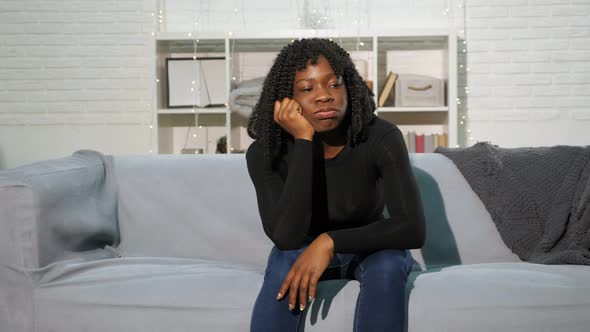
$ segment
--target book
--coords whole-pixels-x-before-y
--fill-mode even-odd
[[[409,131],[408,134],[408,139],[409,147],[408,152],[411,153],[415,153],[416,151],[415,146],[416,148],[416,133],[413,131]]]
[[[443,133],[439,135],[439,146],[446,147],[447,147],[447,134],[445,133]]]
[[[433,145],[435,150],[439,145],[439,134],[434,134],[434,143]]]
[[[416,134],[415,138],[416,142],[416,153],[424,153],[424,134]]]
[[[434,134],[424,135],[424,152],[427,153],[432,153],[434,150]]]
[[[386,101],[391,94],[393,87],[398,75],[394,72],[390,72],[387,78],[385,83],[378,100],[378,107],[383,107]]]
[[[403,134],[404,141],[406,146],[406,150],[409,151],[410,147],[409,142],[409,135],[407,132]]]

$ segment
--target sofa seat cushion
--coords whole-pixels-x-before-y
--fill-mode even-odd
[[[40,286],[35,290],[37,331],[58,331],[62,332],[77,331],[185,331],[191,326],[200,331],[246,331],[244,323],[249,321],[253,304],[262,283],[263,272],[250,268],[204,260],[169,258],[116,258],[55,268],[45,275]]]
[[[429,331],[440,330],[440,322],[444,322],[445,331],[538,331],[587,331],[590,324],[590,266],[560,265],[546,265],[527,263],[485,263],[447,267],[438,271],[422,273],[415,278],[409,306],[410,331]]]
[[[187,325],[203,331],[248,331],[252,307],[263,280],[263,271],[253,268],[206,260],[171,258],[118,258],[70,265],[54,268],[45,274],[35,292],[37,331],[148,331],[186,331]],[[430,272],[412,273],[408,283],[409,297],[409,332],[432,331],[439,330],[441,321],[445,321],[445,330],[510,331],[587,331],[590,321],[590,267],[563,265],[556,266],[525,263],[487,263],[448,267]],[[359,285],[357,281],[334,280],[320,283],[315,300],[305,313],[305,331],[351,331]]]
[[[126,257],[54,267],[46,272],[35,291],[36,303],[36,326],[38,332],[53,331],[67,332],[142,331],[168,331],[173,332],[188,331],[187,326],[194,327],[193,331],[248,331],[253,305],[262,285],[264,270],[209,260],[153,257],[147,258]],[[329,331],[352,331],[355,304],[359,289],[358,281],[351,280],[331,280],[319,283],[315,299],[304,317],[305,332]]]

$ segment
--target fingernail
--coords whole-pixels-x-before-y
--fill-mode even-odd
[[[279,292],[277,296],[277,300],[279,300],[282,296],[283,295]]]
[[[313,301],[313,299],[310,295],[309,298],[308,296],[309,302]]]
[[[302,303],[300,306],[300,311],[303,311],[305,307]]]
[[[293,310],[294,306],[291,304],[289,304],[289,310]]]

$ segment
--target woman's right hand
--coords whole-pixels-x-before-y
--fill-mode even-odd
[[[275,101],[274,106],[274,121],[282,127],[286,131],[292,135],[296,139],[301,139],[312,140],[315,130],[309,122],[303,115],[301,106],[293,99],[286,97],[281,101]]]

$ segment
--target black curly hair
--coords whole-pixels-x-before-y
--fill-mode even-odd
[[[273,167],[286,150],[287,140],[293,138],[275,122],[273,117],[275,101],[287,97],[292,98],[295,72],[305,69],[309,61],[315,66],[320,55],[324,56],[328,61],[337,76],[341,76],[347,89],[347,110],[346,115],[341,125],[347,126],[347,142],[352,146],[366,140],[368,124],[372,121],[374,112],[376,108],[372,92],[360,76],[348,53],[337,43],[327,39],[316,38],[304,39],[294,41],[283,48],[277,56],[271,68],[264,81],[260,97],[249,119],[247,130],[249,137],[259,140],[266,146],[266,157]]]

